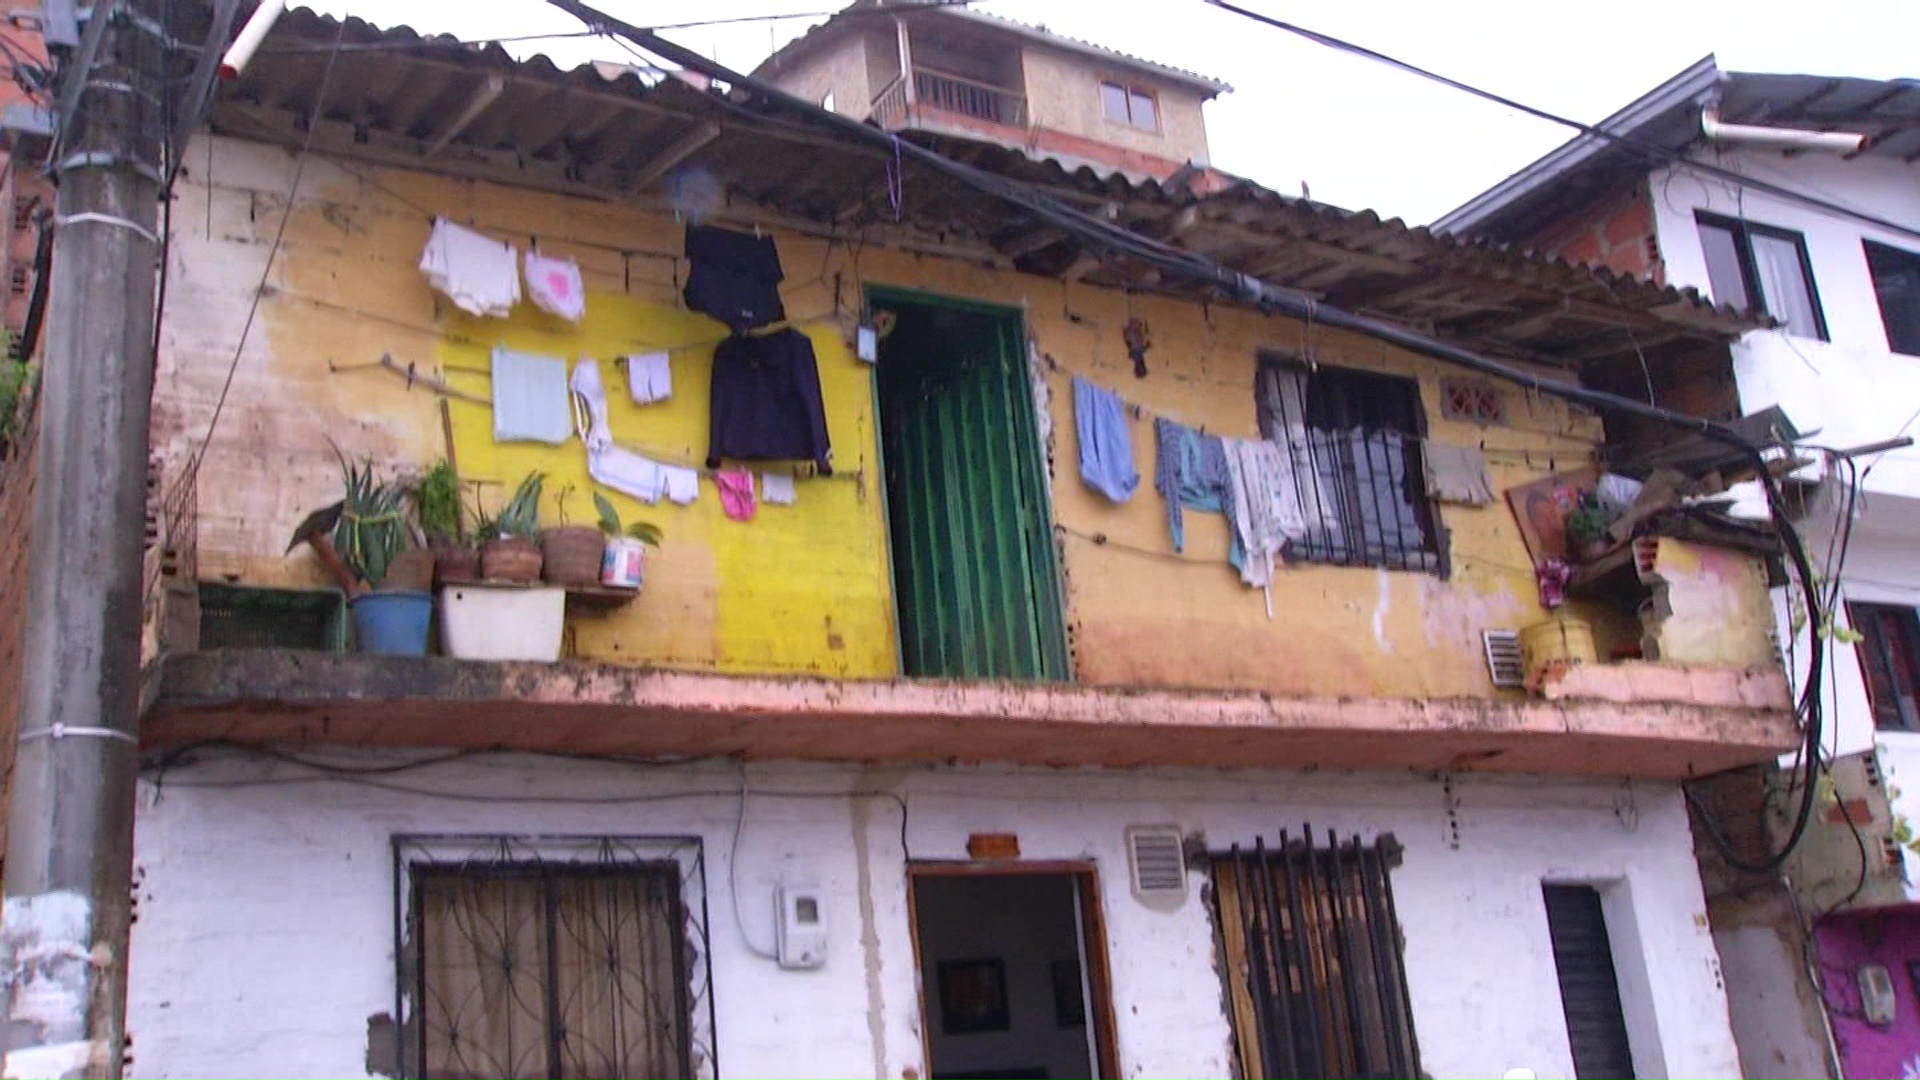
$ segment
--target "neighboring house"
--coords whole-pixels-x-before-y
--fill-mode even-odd
[[[752,73],[802,98],[890,130],[927,132],[989,142],[1057,160],[1070,169],[1084,165],[1162,180],[1181,170],[1204,170],[1210,159],[1202,105],[1232,88],[1225,83],[958,5],[910,13],[864,0],[845,9],[775,52]]]
[[[160,593],[139,795],[128,1017],[134,1074],[876,1076],[1736,1076],[1740,1070],[1679,782],[1774,759],[1797,740],[1785,679],[1772,657],[1763,559],[1744,548],[1684,541],[1658,524],[1557,623],[1542,606],[1529,539],[1558,528],[1549,498],[1514,515],[1500,494],[1550,476],[1669,450],[1671,430],[1607,422],[1552,391],[1460,371],[1426,353],[1256,309],[1187,276],[1113,251],[909,158],[902,163],[805,113],[749,106],[678,80],[606,75],[293,10],[254,66],[222,90],[177,191],[153,417]],[[1216,192],[1063,168],[1046,153],[946,137],[942,148],[1156,241],[1492,353],[1560,385],[1609,382],[1649,361],[1730,380],[1729,343],[1756,323],[1681,288],[1461,242],[1235,182]],[[574,588],[561,663],[373,655],[343,648],[341,597],[294,528],[340,495],[341,454],[403,477],[452,459],[476,508],[495,514],[522,475],[545,472],[544,523],[593,521],[590,492],[665,530],[638,594]],[[614,440],[664,464],[703,469],[723,325],[686,307],[688,215],[774,241],[786,313],[814,351],[832,472],[794,465],[696,479],[692,504],[642,503],[594,483],[582,443],[497,442],[515,411],[542,401],[524,355],[599,362]],[[1266,591],[1234,571],[1227,520],[1190,506],[1176,528],[1156,483],[1156,431],[1179,447],[1195,430],[1286,461],[1267,503],[1288,541]],[[502,319],[465,315],[419,269],[436,219],[580,265],[588,301],[577,325],[521,303]],[[1539,693],[1523,689],[1513,632],[1539,626],[1531,645],[1591,662],[1540,666]],[[1076,398],[1095,388],[1124,404],[1083,430]],[[1109,452],[1092,471],[1120,501],[1082,481],[1085,429]]]
[[[1435,222],[1434,231],[1488,240],[1707,291],[1719,303],[1769,317],[1775,326],[1746,334],[1732,349],[1740,411],[1751,414],[1775,406],[1815,444],[1849,451],[1920,430],[1920,82],[1723,71],[1709,56],[1606,119],[1598,127],[1681,159],[1652,164],[1645,149],[1587,135],[1574,139]],[[1810,911],[1902,899],[1902,889],[1877,869],[1892,848],[1883,806],[1912,823],[1920,817],[1920,449],[1906,447],[1857,457],[1859,497],[1840,581],[1839,634],[1817,639],[1831,651],[1830,749],[1845,765],[1836,771],[1837,788],[1860,815],[1871,869],[1863,890],[1860,850],[1845,823],[1824,812],[1796,885]],[[1799,1075],[1826,1068],[1818,1031],[1801,1040],[1798,1059],[1781,1063],[1765,1032],[1803,1032],[1759,1005],[1742,1034],[1750,1075]],[[1802,527],[1824,563],[1846,506],[1835,491],[1822,490]],[[1713,387],[1653,367],[1645,388],[1662,404],[1685,404]],[[1838,1025],[1846,1025],[1849,969],[1832,971]],[[1769,976],[1796,982],[1804,966],[1791,946]],[[1730,971],[1755,935],[1721,934]],[[1800,475],[1845,481],[1854,474],[1821,463]],[[1739,178],[1807,194],[1826,208],[1735,180]],[[1855,1075],[1880,1075],[1882,1053],[1876,1051]],[[1813,638],[1802,632],[1792,644],[1802,663]],[[1911,852],[1906,897],[1918,896]],[[1901,1010],[1920,1008],[1903,990]]]

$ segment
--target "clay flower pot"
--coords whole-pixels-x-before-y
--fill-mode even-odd
[[[435,584],[460,583],[470,583],[480,578],[480,556],[477,548],[461,545],[436,546]]]
[[[393,557],[379,591],[431,592],[437,561],[435,553],[429,548],[408,548]]]
[[[599,528],[586,526],[565,526],[543,530],[540,535],[541,550],[544,560],[544,578],[548,583],[563,586],[591,586],[599,583],[606,540]]]
[[[540,551],[533,541],[519,537],[506,537],[487,541],[480,548],[480,567],[482,577],[488,580],[527,583],[531,584],[540,580],[543,559]]]

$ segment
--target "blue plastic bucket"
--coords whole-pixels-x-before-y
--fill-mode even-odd
[[[429,593],[412,591],[371,592],[355,598],[350,602],[359,652],[385,655],[426,656],[434,598]]]

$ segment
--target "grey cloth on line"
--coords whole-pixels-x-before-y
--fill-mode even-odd
[[[1444,445],[1427,442],[1424,447],[1428,495],[1440,501],[1480,506],[1493,504],[1495,499],[1485,453],[1477,447]]]

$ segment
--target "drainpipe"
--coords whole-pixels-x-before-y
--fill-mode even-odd
[[[1826,132],[1724,123],[1720,120],[1717,108],[1709,107],[1701,111],[1701,132],[1711,142],[1765,150],[1828,152],[1844,154],[1860,151],[1868,141],[1868,135],[1850,132]]]

